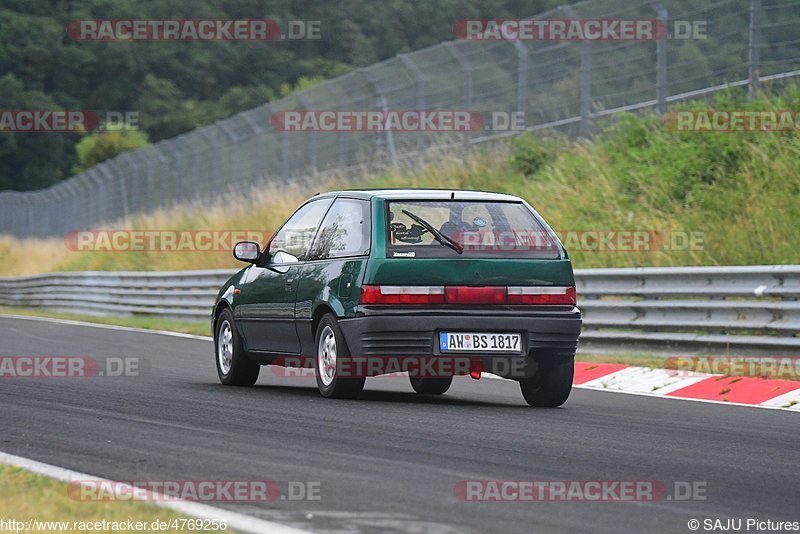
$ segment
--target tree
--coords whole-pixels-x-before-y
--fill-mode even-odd
[[[76,145],[77,161],[71,172],[78,174],[104,161],[112,158],[126,151],[147,146],[148,142],[147,135],[140,130],[119,130],[105,131],[87,135]]]

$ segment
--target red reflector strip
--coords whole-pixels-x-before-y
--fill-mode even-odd
[[[445,304],[488,304],[501,305],[506,303],[506,288],[501,286],[485,286],[481,287],[465,286],[445,286]]]
[[[564,287],[509,287],[507,304],[518,305],[576,305],[576,289],[574,286]]]
[[[444,286],[384,286],[366,285],[362,287],[361,304],[444,304]]]

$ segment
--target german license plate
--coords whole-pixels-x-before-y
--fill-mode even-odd
[[[518,333],[492,333],[470,332],[439,332],[440,352],[486,352],[521,353],[521,335]]]

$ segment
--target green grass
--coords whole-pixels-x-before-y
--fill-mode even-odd
[[[69,496],[67,484],[34,474],[19,468],[0,464],[0,518],[6,521],[13,520],[26,522],[31,519],[42,521],[69,521],[68,529],[55,528],[48,531],[72,533],[87,532],[71,522],[91,522],[102,521],[117,522],[138,521],[150,524],[154,521],[168,521],[184,517],[173,511],[147,503],[122,501],[98,502],[75,501]],[[39,529],[23,530],[25,532],[49,532],[41,525]],[[203,532],[227,532],[223,530],[206,530]],[[180,530],[170,530],[167,532],[177,532]],[[149,528],[141,532],[150,532]]]
[[[210,321],[191,322],[174,320],[156,317],[135,316],[130,317],[101,316],[53,312],[42,308],[14,307],[0,307],[0,314],[6,314],[53,318],[102,324],[185,333],[197,335],[210,336]]]

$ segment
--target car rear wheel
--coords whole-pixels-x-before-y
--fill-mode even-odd
[[[444,394],[452,384],[453,376],[444,378],[426,378],[410,377],[410,384],[416,393],[428,395],[439,395]]]
[[[317,328],[316,339],[315,376],[320,393],[325,397],[332,398],[355,398],[362,392],[365,382],[365,376],[347,377],[340,376],[343,369],[355,370],[356,366],[350,365],[350,355],[343,336],[333,315],[327,314],[321,320]]]
[[[527,379],[520,380],[520,386],[523,396],[528,404],[535,407],[556,407],[562,405],[570,395],[574,372],[574,360],[570,358],[569,362],[549,366],[541,367],[535,376]]]
[[[248,358],[244,351],[241,341],[234,327],[233,316],[229,309],[224,309],[218,318],[215,338],[216,366],[220,382],[225,385],[244,386],[251,386],[257,381],[260,370],[260,364]]]

